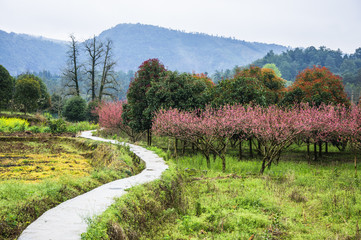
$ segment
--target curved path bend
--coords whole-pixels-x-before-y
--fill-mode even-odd
[[[81,239],[81,233],[85,232],[87,228],[87,219],[103,212],[113,203],[115,197],[119,197],[126,193],[125,189],[127,189],[133,186],[146,183],[160,178],[162,174],[168,167],[160,157],[151,151],[139,146],[101,138],[92,136],[91,131],[81,132],[81,137],[99,141],[108,142],[115,144],[123,144],[129,146],[131,151],[141,158],[145,163],[146,167],[142,172],[137,175],[111,182],[103,185],[88,192],[66,201],[47,211],[25,229],[18,239],[23,240],[70,240]]]

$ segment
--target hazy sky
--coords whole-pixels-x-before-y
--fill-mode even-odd
[[[333,49],[340,49],[347,53],[353,53],[356,48],[361,47],[361,0],[218,0],[112,0],[0,0],[0,29],[9,32],[24,33],[65,40],[69,40],[69,34],[74,33],[79,40],[86,39],[120,23],[140,23],[154,25],[191,32],[201,32],[210,34],[236,38],[241,40],[280,44],[293,47],[324,46]]]

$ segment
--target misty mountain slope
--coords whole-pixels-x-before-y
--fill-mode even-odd
[[[99,37],[103,39],[109,39],[113,40],[114,46],[114,52],[118,59],[118,67],[123,70],[134,69],[134,66],[138,66],[145,60],[151,58],[159,58],[169,69],[189,72],[193,71],[200,72],[212,72],[218,69],[232,68],[236,65],[246,65],[262,57],[272,49],[276,54],[286,50],[286,47],[274,44],[253,43],[227,38],[217,37],[204,34],[194,33],[187,33],[149,25],[135,24],[120,24],[112,28],[101,33]]]
[[[250,42],[242,41],[229,38],[217,37],[199,33],[187,33],[149,25],[135,24],[120,24],[112,28],[104,31],[99,36],[102,40],[111,39],[114,44],[113,50],[114,56],[118,63],[115,69],[124,71],[133,70],[137,70],[138,66],[144,61],[150,58],[159,58],[168,69],[189,72],[207,72],[211,73],[217,70],[232,68],[236,65],[242,66],[250,63],[264,56],[272,49],[276,54],[288,49],[281,45]],[[41,37],[36,37],[23,34],[7,33],[0,30],[0,64],[7,68],[12,75],[16,75],[27,71],[36,72],[46,70],[58,74],[66,63],[66,53],[68,47],[66,42],[46,39]],[[83,46],[81,47],[82,55],[80,59],[84,59],[85,55]]]
[[[28,71],[38,71],[47,70],[54,73],[59,72],[63,66],[67,49],[66,42],[57,41],[53,41],[40,37],[35,37],[23,34],[7,33],[0,30],[0,64],[4,66],[13,76]]]

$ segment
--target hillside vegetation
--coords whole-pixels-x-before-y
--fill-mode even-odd
[[[354,54],[343,54],[340,50],[336,51],[321,47],[318,50],[314,47],[309,47],[305,49],[296,48],[292,50],[288,50],[280,54],[275,54],[274,52],[270,52],[264,57],[252,63],[261,67],[268,63],[274,63],[279,68],[283,78],[292,81],[294,81],[298,73],[307,67],[318,66],[318,65],[327,67],[332,72],[343,77],[345,82],[353,84],[359,84],[361,77],[361,48],[356,49]]]

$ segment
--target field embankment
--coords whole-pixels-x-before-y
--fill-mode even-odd
[[[19,134],[23,137],[12,136],[0,136],[0,229],[0,239],[13,239],[20,234],[23,229],[47,210],[66,200],[88,191],[107,182],[136,174],[141,170],[142,166],[137,158],[129,152],[127,148],[88,140],[63,137],[56,137],[38,133],[34,134]]]

